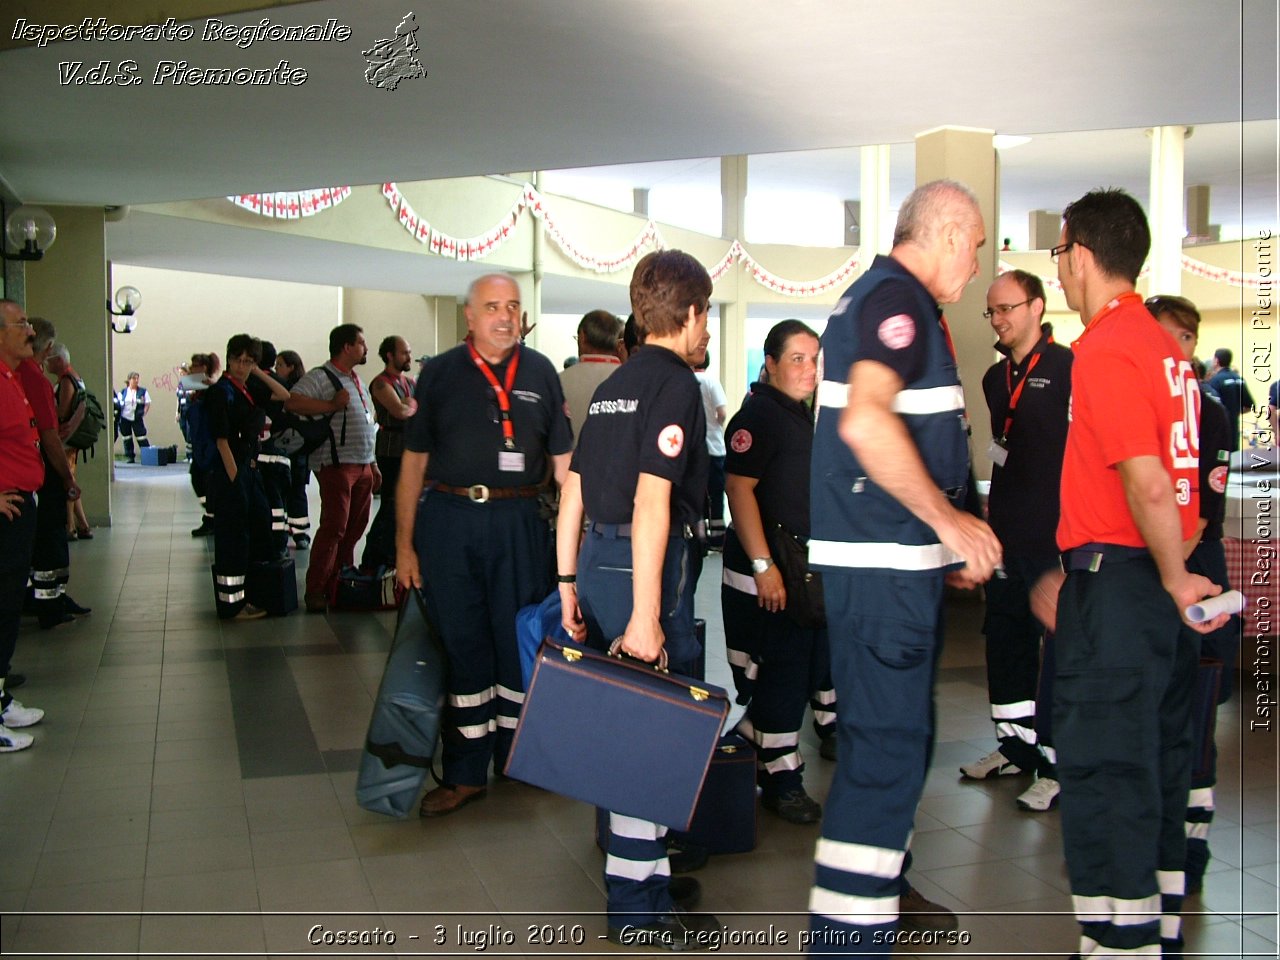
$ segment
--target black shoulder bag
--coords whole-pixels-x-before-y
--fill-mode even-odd
[[[807,544],[790,533],[777,523],[768,523],[765,532],[770,551],[782,577],[787,594],[785,613],[799,626],[811,629],[826,627],[825,606],[821,574],[809,569]]]

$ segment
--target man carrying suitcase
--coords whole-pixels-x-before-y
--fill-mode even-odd
[[[631,282],[631,302],[644,345],[595,391],[562,492],[557,529],[557,558],[564,627],[577,640],[604,647],[619,637],[623,653],[649,663],[665,653],[671,672],[689,673],[699,657],[689,573],[690,531],[701,515],[709,468],[700,390],[689,366],[700,357],[712,285],[706,270],[690,255],[671,250],[651,253],[638,263]],[[671,879],[662,825],[611,812],[605,870],[610,940],[624,944],[680,950],[696,948],[720,924],[713,915],[682,912],[693,905],[701,890],[692,878]]]

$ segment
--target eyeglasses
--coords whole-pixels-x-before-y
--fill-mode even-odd
[[[1050,253],[1051,262],[1057,263],[1060,256],[1068,251],[1072,247],[1076,245],[1077,241],[1071,241],[1051,248]]]
[[[994,307],[983,311],[982,316],[990,321],[996,314],[1002,316],[1006,315],[1016,308],[1031,303],[1033,299],[1028,299],[1021,302],[1013,304],[998,304]]]
[[[32,323],[28,320],[24,320],[16,322],[8,321],[4,321],[3,325],[7,327],[22,328],[29,328],[33,329]]]

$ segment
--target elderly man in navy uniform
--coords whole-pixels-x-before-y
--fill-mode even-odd
[[[546,357],[520,344],[521,304],[518,283],[509,275],[493,273],[472,282],[464,309],[469,333],[464,343],[427,361],[414,394],[419,408],[406,427],[396,503],[396,569],[401,585],[423,588],[429,617],[438,628],[448,657],[448,701],[444,717],[443,785],[426,793],[419,812],[426,818],[448,814],[485,795],[490,762],[498,772],[504,767],[523,697],[514,625],[516,611],[545,597],[551,586],[551,533],[538,499],[553,478],[560,484],[568,471],[573,438],[556,369]]]
[[[879,256],[836,305],[823,337],[823,370],[812,462],[810,563],[823,571],[833,675],[839,702],[839,758],[815,855],[816,877],[810,900],[813,952],[888,953],[882,937],[897,928],[900,911],[906,926],[955,929],[955,918],[914,891],[905,880],[912,822],[930,760],[934,715],[932,693],[941,632],[944,579],[971,584],[989,579],[1000,558],[1000,544],[988,525],[962,509],[970,470],[963,396],[950,334],[937,304],[957,301],[978,270],[976,251],[985,241],[983,221],[972,192],[955,181],[935,181],[917,188],[902,205],[889,257]]]
[[[564,627],[575,639],[603,648],[620,637],[621,651],[649,663],[665,652],[671,671],[688,674],[701,653],[695,629],[689,571],[692,527],[701,517],[709,468],[701,393],[690,367],[702,355],[712,283],[704,267],[685,252],[670,250],[649,254],[638,263],[631,282],[631,300],[643,346],[595,391],[562,495],[557,530],[557,558]],[[664,838],[665,826],[611,812],[605,873],[610,938],[618,942],[687,950],[692,936],[719,928],[714,916],[681,912],[696,901],[700,887],[692,878],[671,878]]]

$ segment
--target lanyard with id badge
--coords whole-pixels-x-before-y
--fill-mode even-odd
[[[525,453],[516,446],[512,419],[510,394],[515,382],[520,356],[520,347],[516,346],[510,358],[505,377],[505,383],[500,383],[489,364],[476,351],[470,337],[466,342],[470,357],[493,389],[499,408],[503,442],[498,454],[498,470],[505,473],[523,473],[525,469]]]
[[[1001,467],[1005,466],[1009,454],[1007,439],[1013,423],[1015,411],[1022,392],[1042,354],[1038,352],[1033,355],[1027,368],[1016,389],[1012,388],[1012,371],[1013,365],[1011,357],[1006,368],[1006,381],[1010,394],[1010,398],[1003,429],[1000,437],[992,439],[988,449],[988,455],[994,464]]]

